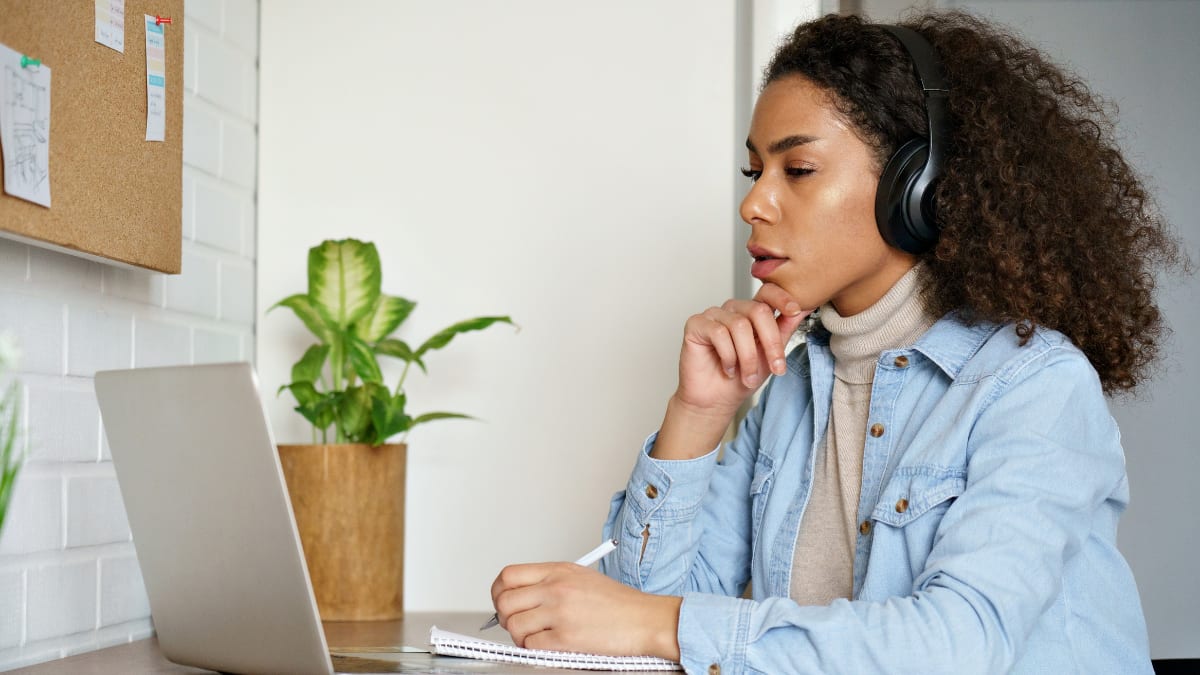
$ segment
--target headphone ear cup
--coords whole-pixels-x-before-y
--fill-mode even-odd
[[[929,152],[927,140],[917,137],[902,145],[887,162],[880,177],[876,195],[875,214],[880,234],[889,245],[914,254],[925,252],[930,249],[937,239],[937,229],[924,222],[921,207],[922,194],[913,194],[918,180],[924,169]]]

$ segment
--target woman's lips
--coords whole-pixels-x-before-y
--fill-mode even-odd
[[[753,243],[748,243],[747,248],[749,254],[753,257],[755,261],[752,265],[751,270],[752,275],[759,279],[763,279],[789,260],[776,252],[769,249]]]
[[[762,257],[756,256],[751,268],[752,276],[761,280],[768,276],[782,265],[789,261],[785,258],[779,258],[763,256]]]

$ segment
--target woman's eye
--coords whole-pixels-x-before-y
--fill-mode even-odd
[[[783,171],[788,177],[799,178],[814,173],[815,169],[800,167],[787,168]],[[741,168],[740,170],[743,175],[755,182],[762,176],[762,170],[757,170],[749,168]]]

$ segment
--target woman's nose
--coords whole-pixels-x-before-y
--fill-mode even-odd
[[[748,224],[773,224],[777,220],[779,211],[777,196],[768,183],[761,178],[756,181],[742,201],[739,210],[740,216]]]

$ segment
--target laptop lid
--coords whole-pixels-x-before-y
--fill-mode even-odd
[[[94,379],[101,412],[150,603],[160,648],[171,661],[234,673],[294,673],[300,675],[330,675],[333,670],[276,449],[252,368],[246,363],[99,371]]]

